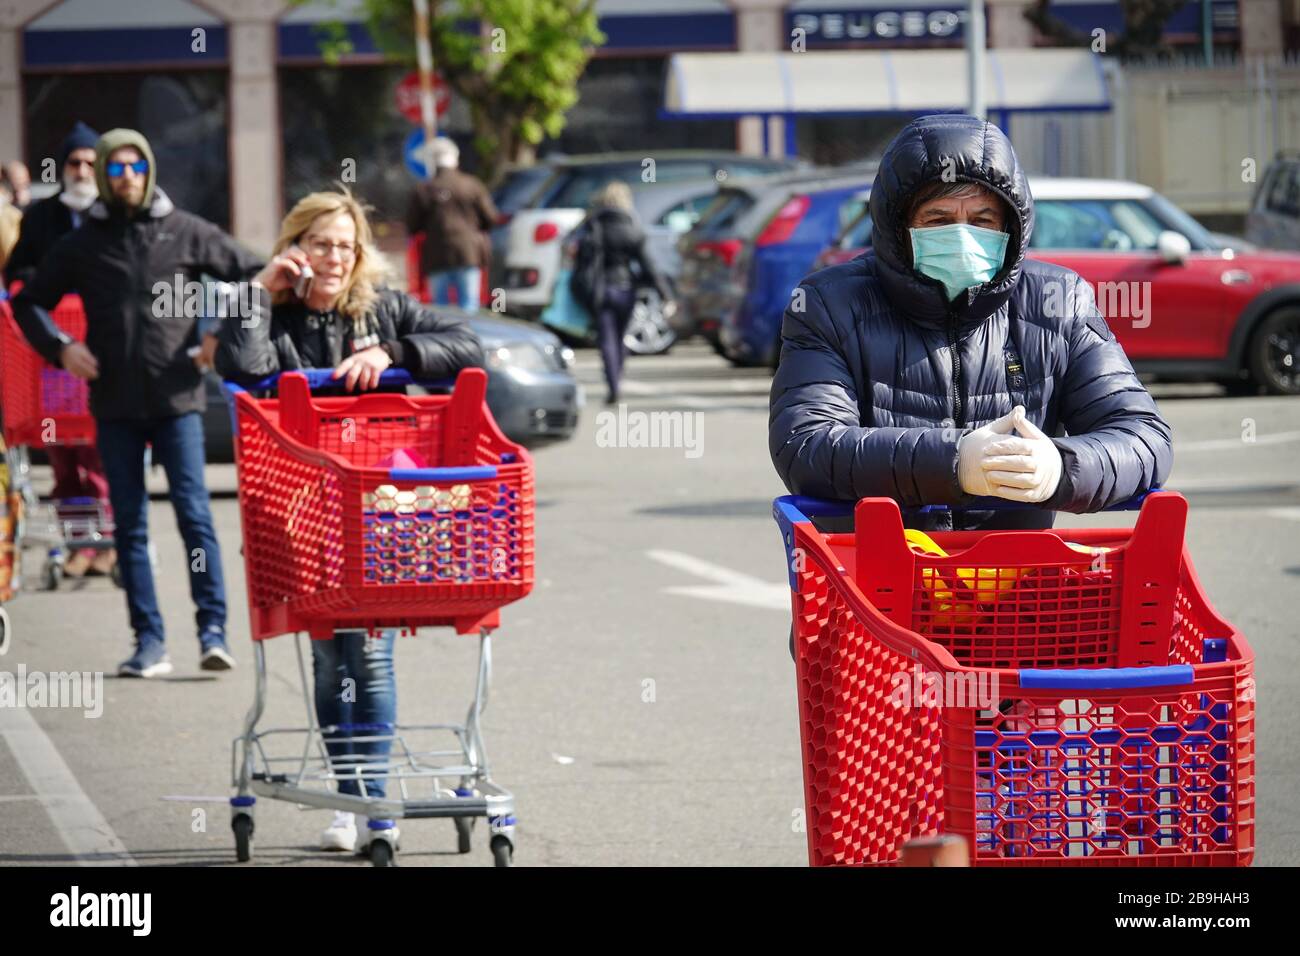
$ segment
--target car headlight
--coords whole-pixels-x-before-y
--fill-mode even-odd
[[[547,359],[540,349],[531,343],[520,342],[503,345],[487,351],[487,362],[489,367],[501,369],[512,367],[537,372],[548,371]]]
[[[558,353],[563,370],[568,370],[572,369],[575,361],[575,353],[572,348],[566,346],[559,348]]]

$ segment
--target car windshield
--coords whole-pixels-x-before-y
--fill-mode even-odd
[[[864,208],[857,217],[844,230],[838,244],[841,249],[848,250],[868,247],[871,243],[872,220],[868,210]]]
[[[1041,249],[1091,249],[1121,252],[1155,250],[1160,232],[1171,229],[1186,236],[1194,249],[1212,249],[1216,246],[1204,228],[1163,197],[1154,194],[1145,200],[1117,199],[1035,200],[1035,224],[1030,247]]]
[[[739,216],[753,205],[755,199],[747,193],[737,190],[725,190],[719,192],[710,204],[701,214],[693,229],[697,235],[716,234],[731,228]]]
[[[1216,241],[1208,230],[1187,213],[1166,198],[1159,194],[1153,194],[1147,202],[1170,228],[1186,236],[1194,249],[1210,249],[1219,247],[1223,244]]]
[[[529,203],[538,192],[543,182],[549,178],[551,174],[549,167],[542,165],[511,171],[492,193],[493,203],[501,212],[511,214],[527,207]]]

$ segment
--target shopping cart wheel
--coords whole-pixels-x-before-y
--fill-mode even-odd
[[[386,839],[376,838],[371,840],[369,855],[372,865],[376,867],[390,867],[395,866],[392,844]]]
[[[490,845],[496,867],[511,867],[513,863],[513,846],[510,840],[503,836],[498,835],[492,838]]]
[[[456,817],[454,820],[458,838],[458,853],[465,854],[471,851],[471,834],[476,818],[468,817]]]
[[[42,583],[44,590],[50,591],[54,591],[58,589],[63,578],[63,569],[62,564],[55,560],[47,560],[43,566],[42,571]]]
[[[237,862],[248,862],[252,855],[252,841],[254,829],[254,825],[252,817],[246,814],[240,814],[233,817],[231,826],[235,837]]]

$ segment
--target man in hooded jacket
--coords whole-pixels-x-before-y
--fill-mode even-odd
[[[90,409],[97,421],[98,445],[109,482],[123,583],[136,642],[135,653],[118,668],[123,676],[151,677],[171,672],[148,552],[145,464],[147,445],[166,471],[171,499],[186,549],[191,595],[195,603],[201,667],[221,671],[234,666],[225,639],[226,606],[220,556],[204,480],[204,446],[201,414],[205,405],[204,374],[216,345],[216,336],[199,336],[199,318],[175,290],[205,274],[225,282],[248,281],[263,264],[212,223],[176,208],[156,182],[157,171],[149,142],[135,130],[117,129],[104,134],[96,145],[95,169],[99,198],[87,211],[85,224],[56,243],[14,302],[14,314],[30,343],[48,361],[90,382]],[[87,318],[86,343],[72,340],[51,322],[48,312],[68,291],[81,295]]]
[[[870,196],[872,250],[855,260],[814,273],[801,282],[783,318],[781,357],[770,392],[769,447],[777,472],[792,493],[844,501],[879,495],[897,500],[907,527],[928,530],[1051,527],[1057,510],[1079,513],[1099,511],[1165,482],[1172,465],[1171,431],[1100,313],[1090,285],[1067,268],[1026,258],[1034,221],[1033,199],[1010,142],[998,128],[972,116],[947,114],[922,117],[906,126],[885,151]],[[991,510],[986,505],[996,497],[1027,504],[1023,509]],[[948,505],[948,510],[920,512],[926,505]]]
[[[1164,482],[1172,465],[1171,432],[1097,308],[1090,285],[1067,268],[1026,258],[1034,221],[1033,199],[1011,144],[996,126],[968,115],[925,116],[906,126],[885,151],[870,196],[872,250],[855,260],[814,273],[801,283],[783,319],[781,356],[770,394],[769,447],[777,471],[793,493],[849,501],[869,496],[893,497],[899,504],[907,526],[921,529],[1044,528],[1052,526],[1055,511],[1096,512]],[[992,496],[1035,506],[1012,510],[979,509]],[[925,505],[948,505],[953,510],[919,513]]]
[[[6,284],[28,281],[45,255],[62,236],[80,226],[88,209],[98,197],[93,170],[94,152],[100,134],[79,120],[60,146],[59,160],[62,182],[58,192],[29,206],[24,214],[19,240],[5,266]]]

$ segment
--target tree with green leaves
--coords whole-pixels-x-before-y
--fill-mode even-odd
[[[536,146],[546,136],[558,136],[564,126],[566,112],[578,101],[577,84],[595,48],[606,40],[598,28],[594,0],[430,0],[430,41],[435,67],[451,89],[468,103],[483,177],[489,180],[502,163],[532,162]],[[411,0],[362,0],[366,24],[377,45],[394,61],[415,64],[414,12]],[[330,24],[319,44],[328,62],[334,62],[352,48],[340,23]]]

